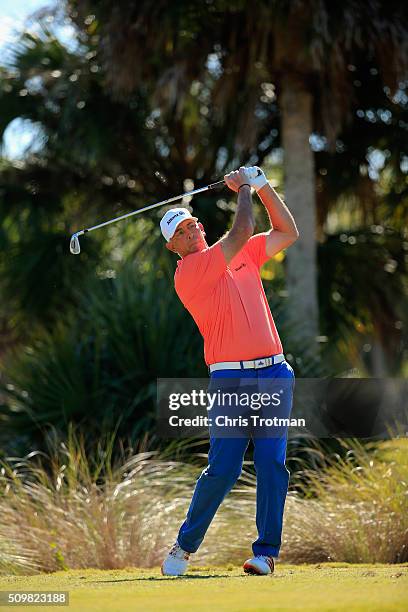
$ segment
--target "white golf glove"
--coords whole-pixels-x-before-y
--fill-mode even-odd
[[[245,172],[249,181],[251,187],[253,187],[257,192],[268,183],[267,179],[264,173],[260,168],[256,166],[246,167]]]

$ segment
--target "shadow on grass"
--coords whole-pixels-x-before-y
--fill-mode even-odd
[[[157,576],[134,578],[111,580],[106,580],[90,581],[86,584],[101,583],[115,583],[122,582],[145,581],[156,581],[171,580],[208,579],[223,578],[230,577],[228,578],[234,577],[236,578],[240,576],[231,576],[231,574],[202,575],[191,575],[178,576]]]

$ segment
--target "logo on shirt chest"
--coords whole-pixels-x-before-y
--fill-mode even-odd
[[[241,264],[236,268],[233,269],[236,271],[238,271],[243,268],[247,266],[245,265],[247,264],[243,263]]]

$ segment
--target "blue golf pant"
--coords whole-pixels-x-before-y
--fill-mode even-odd
[[[240,475],[245,453],[248,446],[250,437],[213,437],[210,429],[210,448],[208,458],[208,465],[203,471],[198,479],[186,518],[179,531],[178,542],[183,549],[192,553],[197,551],[219,506]],[[287,429],[277,437],[253,437],[254,449],[254,463],[257,481],[256,502],[256,521],[258,537],[252,546],[254,555],[266,555],[278,557],[280,548],[284,507],[289,483],[289,473],[285,465],[287,441]],[[210,379],[222,378],[259,379],[259,388],[263,388],[261,379],[292,379],[283,410],[289,418],[292,405],[294,378],[293,368],[284,360],[279,364],[260,369],[236,370],[221,370],[213,373]]]

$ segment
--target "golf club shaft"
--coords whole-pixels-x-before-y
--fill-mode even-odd
[[[123,215],[111,220],[102,223],[86,229],[81,230],[75,233],[78,237],[83,234],[100,228],[115,222],[152,209],[172,202],[181,199],[185,197],[192,196],[199,193],[215,188],[220,187],[226,183],[222,180],[211,184],[182,194],[151,205],[145,207]]]

